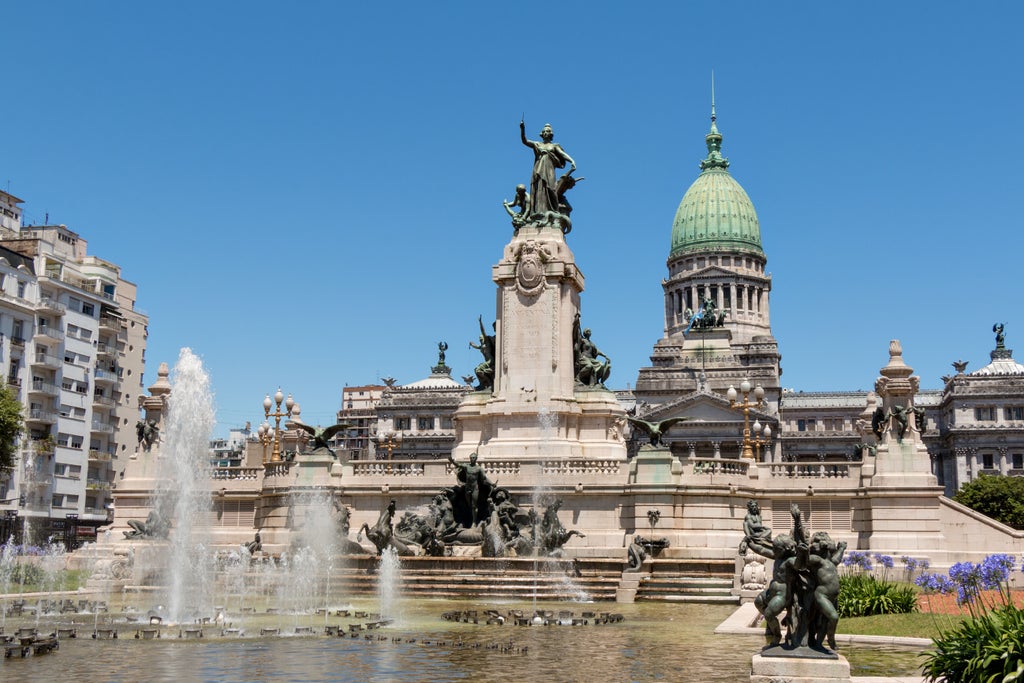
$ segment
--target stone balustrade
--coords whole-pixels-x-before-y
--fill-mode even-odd
[[[211,470],[211,479],[223,481],[224,480],[258,480],[262,468],[256,467],[218,467]]]
[[[573,459],[569,460],[541,461],[541,472],[546,475],[554,475],[565,474],[569,475],[584,474],[617,475],[622,461],[611,459]]]
[[[692,457],[688,459],[687,463],[690,470],[689,474],[696,475],[717,475],[721,474],[746,476],[749,468],[752,463],[748,460]]]
[[[852,477],[859,479],[860,469],[860,463],[765,463],[760,466],[767,468],[770,476],[774,478],[827,479],[848,479]]]
[[[423,461],[403,460],[380,461],[352,461],[353,476],[375,476],[397,476],[401,477],[414,476],[425,476],[426,465]]]

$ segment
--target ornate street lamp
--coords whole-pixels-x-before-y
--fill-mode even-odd
[[[759,421],[757,419],[752,426],[754,436],[751,441],[755,448],[756,461],[762,461],[761,452],[760,448],[764,447],[766,451],[770,447],[772,432],[770,425],[765,425],[763,428]]]
[[[401,431],[396,432],[386,431],[379,434],[377,438],[379,446],[387,451],[387,471],[391,472],[391,464],[393,451],[401,446],[403,439],[403,435]]]
[[[257,428],[257,436],[262,448],[262,460],[263,464],[267,464],[267,447],[272,443],[273,437],[273,430],[267,421],[266,421]]]
[[[751,408],[764,406],[764,389],[758,384],[753,390],[755,401],[750,401],[751,383],[745,378],[740,386],[739,392],[742,396],[742,403],[737,402],[738,393],[735,387],[730,386],[727,391],[727,397],[732,408],[743,411],[744,419],[742,458],[751,460],[755,460],[749,418],[749,412]],[[767,436],[770,437],[770,429]]]
[[[279,387],[273,398],[273,404],[269,394],[264,398],[263,405],[266,418],[275,417],[275,427],[273,430],[273,447],[270,462],[275,463],[281,461],[280,440],[280,422],[282,417],[286,417],[291,418],[295,403],[290,393],[284,401],[284,395]],[[282,404],[283,400],[286,412],[281,412]],[[275,412],[271,413],[271,407],[275,407]]]

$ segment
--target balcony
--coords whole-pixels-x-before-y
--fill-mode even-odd
[[[43,297],[38,304],[38,310],[41,312],[45,312],[57,315],[63,315],[66,311],[66,306],[48,297]]]
[[[99,395],[94,395],[92,404],[108,408],[113,408],[117,406],[116,401],[110,397]]]
[[[120,381],[120,379],[116,373],[108,370],[102,370],[98,368],[94,370],[93,375],[95,382],[99,383],[112,384]]]
[[[42,456],[50,456],[54,454],[55,450],[55,441],[50,437],[49,439],[31,439],[32,450],[32,454]]]
[[[87,479],[86,485],[86,489],[90,491],[109,491],[112,487],[111,483],[107,481],[96,479]]]
[[[39,409],[31,409],[28,413],[25,419],[26,424],[30,424],[30,423],[51,425],[57,423],[57,415],[54,411]]]
[[[27,393],[31,394],[42,394],[52,396],[57,395],[59,391],[58,387],[54,384],[39,378],[34,378],[31,383]]]
[[[97,420],[93,420],[92,425],[91,431],[95,432],[111,434],[115,432],[115,427],[109,423]]]
[[[90,449],[88,453],[88,459],[90,463],[94,462],[98,463],[111,461],[113,457],[110,453],[96,449]]]
[[[117,347],[112,344],[100,343],[96,345],[97,355],[97,359],[106,359],[111,360],[117,357],[118,351]]]
[[[60,342],[65,339],[65,333],[62,331],[48,327],[40,326],[34,330],[33,337],[33,341],[42,341],[44,342],[48,340],[53,341]]]
[[[63,361],[54,355],[37,351],[34,356],[31,362],[31,365],[51,368],[55,369],[61,367]]]
[[[100,316],[99,321],[99,329],[114,333],[120,332],[121,327],[120,322],[118,319],[108,316]]]

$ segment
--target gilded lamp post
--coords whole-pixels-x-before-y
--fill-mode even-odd
[[[735,387],[730,386],[726,392],[732,408],[743,411],[744,419],[742,458],[755,460],[753,446],[756,442],[759,447],[767,444],[767,440],[772,435],[768,427],[763,443],[759,434],[757,442],[751,439],[751,431],[749,417],[750,408],[764,406],[764,388],[759,385],[753,388],[754,401],[750,401],[751,383],[745,378],[740,386],[739,391],[742,395],[742,403],[737,402],[738,393]],[[759,429],[760,424],[755,422]]]
[[[258,440],[262,447],[262,461],[265,465],[267,462],[267,448],[271,443],[273,439],[273,430],[267,421],[266,421],[257,428]]]
[[[295,403],[290,393],[285,401],[282,391],[279,387],[273,398],[273,403],[269,394],[265,398],[263,402],[263,406],[265,410],[265,417],[269,420],[270,416],[275,418],[275,427],[273,430],[273,447],[270,462],[278,462],[282,461],[280,447],[280,421],[282,417],[286,417],[291,418]],[[283,400],[286,412],[281,412],[282,404]],[[271,407],[275,407],[275,412],[271,413]]]
[[[391,470],[392,452],[401,445],[403,439],[403,435],[401,431],[396,432],[386,431],[378,435],[377,439],[379,447],[387,451],[387,460],[388,462],[387,469],[389,473]]]

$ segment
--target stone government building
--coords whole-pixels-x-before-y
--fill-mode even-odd
[[[781,354],[770,323],[770,285],[756,211],[722,155],[722,138],[713,115],[701,172],[682,199],[674,221],[664,289],[664,335],[654,343],[650,366],[641,369],[632,395],[573,383],[572,315],[584,312],[584,281],[563,231],[529,223],[517,227],[492,276],[499,293],[495,329],[497,357],[493,388],[473,389],[453,380],[442,356],[427,379],[402,386],[366,387],[367,399],[359,407],[343,405],[338,421],[358,415],[363,421],[341,437],[338,461],[314,455],[271,464],[250,453],[245,467],[215,469],[214,543],[233,544],[248,540],[259,527],[265,548],[286,548],[291,540],[295,490],[327,491],[351,509],[352,528],[373,523],[390,499],[402,510],[421,506],[454,480],[448,452],[462,462],[478,450],[482,467],[521,501],[529,501],[539,482],[548,496],[561,499],[563,524],[588,532],[564,546],[572,558],[623,558],[635,536],[651,533],[668,541],[658,561],[733,562],[747,500],[761,500],[766,524],[779,531],[790,528],[789,507],[794,501],[804,509],[809,526],[859,549],[929,558],[935,567],[989,553],[1024,551],[1024,536],[947,499],[961,483],[984,473],[1021,474],[1024,450],[1024,370],[1005,347],[1000,327],[991,364],[969,374],[961,361],[942,391],[924,391],[895,339],[872,392],[790,392],[781,388]],[[157,449],[136,454],[118,485],[115,536],[131,518],[145,519]],[[663,435],[664,448],[640,447],[640,437],[627,435],[626,409],[652,423],[678,418]],[[148,417],[160,418],[162,386],[145,403]],[[296,451],[303,452],[302,439],[291,437]]]
[[[767,259],[762,247],[757,213],[746,192],[728,171],[729,161],[721,155],[722,137],[713,118],[700,175],[681,200],[672,228],[667,279],[663,280],[665,303],[665,336],[654,344],[650,366],[641,368],[634,392],[618,392],[621,405],[650,419],[689,414],[698,418],[693,424],[676,426],[666,439],[675,452],[693,457],[738,458],[742,447],[742,420],[724,398],[729,386],[739,386],[744,379],[765,389],[764,406],[751,411],[751,418],[770,428],[774,437],[761,448],[761,460],[794,465],[793,471],[809,477],[812,471],[837,472],[838,463],[861,462],[860,445],[874,408],[873,391],[797,392],[780,387],[780,350],[772,334],[769,311],[770,276],[765,271]],[[937,478],[949,497],[964,483],[984,474],[1024,476],[1024,367],[1013,360],[1011,349],[993,349],[990,363],[977,371],[965,373],[966,363],[953,363],[960,369],[944,379],[945,389],[918,391],[914,404],[926,409],[927,425],[922,435]],[[430,449],[416,448],[417,441],[455,443],[451,417],[468,389],[435,368],[429,377],[406,385],[382,387],[375,403],[376,420],[369,433],[403,433],[410,439],[392,450],[396,460],[430,458]],[[690,326],[690,319],[708,297],[718,312],[726,312],[721,325]],[[386,458],[373,439],[365,439],[361,447],[338,449],[352,459]],[[354,415],[344,399],[338,422],[351,422]],[[718,420],[701,415],[716,410]],[[435,447],[434,457],[446,457]]]

